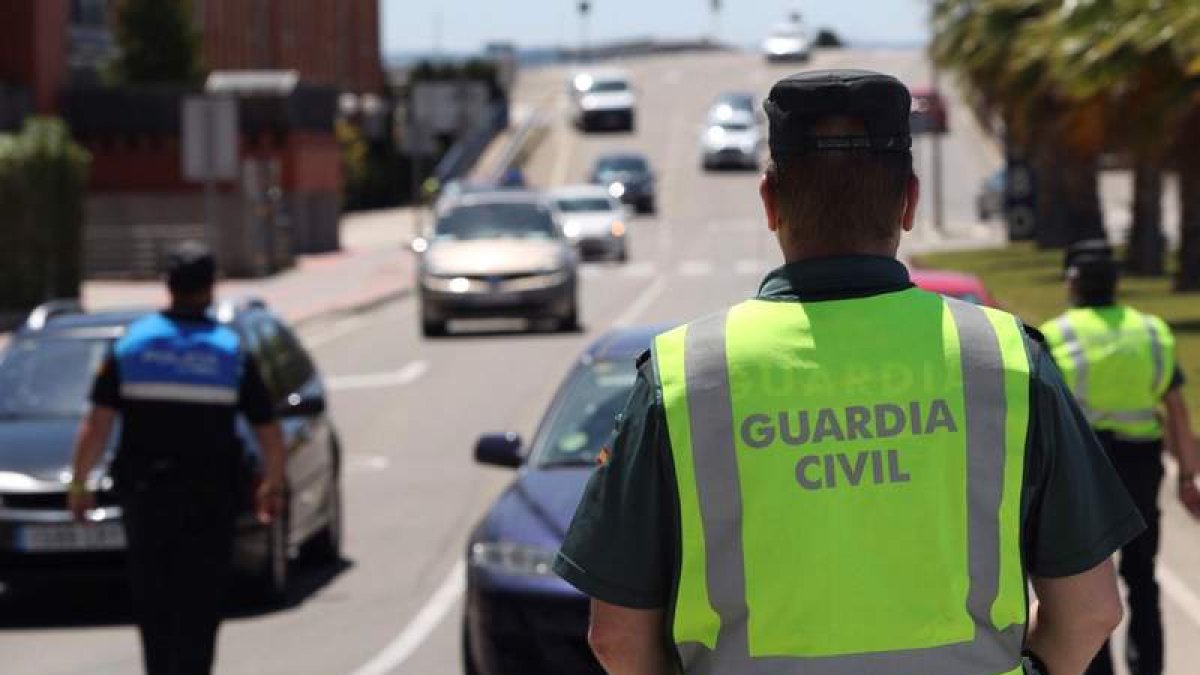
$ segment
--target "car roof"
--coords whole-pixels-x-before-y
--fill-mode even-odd
[[[597,361],[622,361],[635,359],[651,347],[652,340],[658,335],[675,327],[675,323],[660,323],[646,325],[618,328],[610,331],[592,342],[584,352],[584,360]]]
[[[585,198],[602,197],[606,199],[610,199],[611,195],[605,187],[592,184],[580,184],[553,189],[548,193],[550,198],[555,199]]]
[[[544,194],[534,191],[521,189],[503,190],[494,189],[480,192],[472,192],[451,197],[444,206],[438,210],[448,210],[459,207],[468,206],[476,206],[494,204],[525,204],[533,206],[543,205],[545,201]]]
[[[39,325],[32,325],[28,321],[15,331],[16,337],[25,338],[71,334],[85,334],[92,336],[99,334],[118,336],[132,323],[160,309],[152,307],[124,307],[93,311],[68,310],[56,312],[45,317]],[[217,301],[210,310],[217,321],[227,325],[235,323],[248,312],[268,310],[266,304],[254,298],[233,298]]]
[[[634,151],[615,151],[600,154],[596,158],[595,163],[606,161],[629,159],[639,160],[649,165],[648,158],[642,153]]]
[[[748,102],[752,105],[756,98],[754,93],[746,91],[727,91],[720,94],[716,99],[716,105],[726,104],[731,101],[741,103]]]

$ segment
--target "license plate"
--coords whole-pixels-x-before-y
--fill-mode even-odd
[[[109,551],[125,549],[126,543],[124,531],[120,523],[65,523],[49,525],[31,525],[22,527],[17,533],[16,543],[18,550],[35,553],[46,552]]]

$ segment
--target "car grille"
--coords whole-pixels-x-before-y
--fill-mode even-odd
[[[5,509],[22,510],[67,510],[67,492],[42,492],[40,493],[12,493],[0,495],[0,503]],[[116,495],[109,490],[96,494],[97,505],[103,507],[119,505]]]

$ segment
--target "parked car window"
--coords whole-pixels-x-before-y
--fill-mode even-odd
[[[557,200],[556,204],[558,209],[564,213],[577,213],[600,212],[618,210],[620,209],[612,200],[602,197],[583,197],[579,198],[566,198]]]
[[[602,447],[611,437],[615,420],[629,397],[636,375],[634,364],[632,360],[617,362],[602,361],[578,369],[558,397],[540,434],[535,440],[532,452],[533,463],[541,468],[570,465],[587,465],[594,462]]]
[[[312,363],[292,333],[272,317],[265,315],[252,319],[249,330],[256,335],[258,343],[259,366],[273,397],[279,402],[298,390],[312,377],[314,370]]]
[[[67,338],[41,338],[37,339],[18,339],[0,357],[0,417],[47,417],[80,415],[86,411],[88,394],[92,380],[110,347],[110,340]]]

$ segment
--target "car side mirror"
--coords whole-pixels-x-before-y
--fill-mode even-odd
[[[475,461],[480,464],[507,468],[518,468],[522,463],[522,441],[520,436],[514,432],[486,434],[478,439],[475,449]]]
[[[314,417],[324,414],[327,409],[327,403],[324,395],[315,393],[292,393],[281,407],[280,414],[289,417]]]

